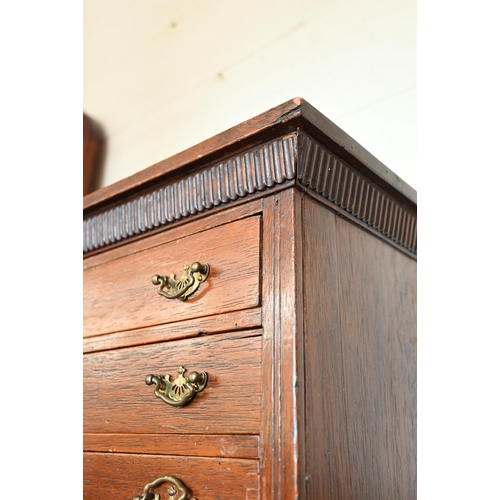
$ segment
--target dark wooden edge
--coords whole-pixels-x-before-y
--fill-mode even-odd
[[[278,137],[225,159],[184,175],[164,179],[148,189],[143,190],[116,203],[107,204],[102,210],[84,215],[83,226],[83,250],[85,254],[148,233],[176,222],[209,211],[236,201],[293,181],[296,176],[296,133]]]
[[[105,248],[101,248],[84,254],[84,270],[114,259],[155,247],[189,235],[205,231],[244,218],[262,213],[264,193],[258,192],[245,199],[237,200],[229,205],[223,205],[213,209],[209,213],[211,218],[207,221],[207,212],[195,215],[175,222],[168,226],[158,228],[144,235],[140,235]],[[271,189],[271,193],[285,189],[294,181],[282,185],[278,185]],[[166,229],[170,230],[165,234]]]
[[[264,500],[303,498],[299,493],[299,470],[300,440],[303,435],[303,408],[298,406],[303,402],[302,355],[302,334],[300,327],[302,322],[301,201],[299,192],[294,188],[267,197],[264,201],[262,259],[262,333],[262,377],[261,420],[261,441],[267,445],[260,447],[260,498]]]
[[[189,170],[194,170],[206,164],[219,161],[228,156],[252,147],[263,141],[289,133],[300,127],[353,167],[396,199],[411,208],[416,206],[416,191],[412,188],[326,117],[302,98],[295,98],[209,139],[112,185],[91,193],[84,197],[83,202],[84,212],[93,212],[105,203],[115,202],[156,183],[166,176],[171,177]]]
[[[303,119],[302,128],[327,148],[384,190],[399,201],[412,209],[416,209],[417,201],[417,192],[409,185],[346,133],[306,101],[302,100],[301,114]]]
[[[180,340],[197,337],[259,328],[262,324],[261,313],[261,306],[250,309],[233,311],[216,315],[167,323],[159,325],[109,333],[87,337],[83,338],[83,350],[84,354],[110,350],[127,347],[140,346],[161,342]]]
[[[84,253],[85,257],[141,239],[146,233],[150,236],[204,216],[208,213],[214,214],[230,206],[234,207],[295,185],[351,220],[395,245],[411,256],[416,257],[417,247],[417,235],[416,212],[409,209],[388,194],[299,128],[297,134],[298,160],[291,160],[288,175],[277,176],[276,172],[284,166],[283,157],[277,159],[271,168],[261,170],[253,165],[248,169],[263,180],[265,170],[275,173],[267,176],[268,183],[259,182],[260,186],[241,181],[243,169],[230,159],[219,166],[224,178],[229,179],[227,166],[232,165],[233,181],[218,183],[216,204],[211,202],[208,206],[202,206],[202,200],[210,199],[207,193],[213,194],[212,187],[201,181],[197,183],[197,188],[193,189],[192,175],[178,182],[163,185],[149,192],[139,194],[134,198],[116,206],[106,207],[103,212],[84,218]],[[239,183],[241,188],[239,192],[234,187]],[[165,194],[169,189],[175,196]]]
[[[376,228],[350,213],[344,209],[333,203],[329,200],[315,191],[297,182],[297,188],[320,203],[327,206],[338,214],[339,216],[356,224],[364,230],[382,239],[408,256],[417,261],[417,255],[416,248],[411,250],[407,248],[399,242],[385,234],[381,230]]]
[[[159,434],[130,434],[96,433],[83,433],[83,452],[129,453],[152,454],[176,456],[218,457],[227,458],[258,459],[259,447],[259,436],[243,434],[235,435]]]
[[[411,253],[416,255],[417,249],[417,217],[416,210],[408,207],[382,189],[360,172],[302,130],[298,129],[297,136],[298,159],[297,166],[297,183],[299,187],[303,187],[311,194],[316,193],[327,204],[354,218],[356,222],[363,223],[374,230]]]

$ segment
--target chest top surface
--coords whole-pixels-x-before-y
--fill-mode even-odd
[[[302,98],[296,98],[215,136],[193,147],[114,184],[84,196],[83,249],[84,255],[89,255],[210,211],[294,185],[310,193],[360,223],[379,233],[411,255],[416,255],[416,191],[407,184],[332,122]]]

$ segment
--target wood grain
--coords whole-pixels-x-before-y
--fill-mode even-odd
[[[161,324],[259,306],[260,300],[260,216],[255,216],[181,238],[163,245],[130,255],[84,270],[84,337]],[[150,282],[154,274],[169,275],[173,273],[179,278],[185,263],[191,264],[196,261],[211,265],[210,275],[193,296],[184,301],[166,299],[157,293],[157,287]]]
[[[155,233],[139,236],[135,239],[128,240],[119,245],[100,250],[96,253],[88,253],[83,256],[83,268],[87,269],[124,256],[143,251],[169,242],[173,242],[188,235],[201,232],[254,215],[261,213],[263,205],[262,199],[256,199],[230,207],[225,207],[219,211],[213,213],[208,216],[204,214],[199,215],[188,221],[182,221],[170,227],[162,229]]]
[[[266,199],[264,216],[263,285],[263,377],[262,422],[261,439],[266,445],[261,447],[261,499],[297,498],[299,493],[299,449],[300,443],[297,433],[299,413],[300,383],[298,379],[299,355],[297,324],[297,317],[301,316],[300,280],[297,273],[301,237],[296,232],[300,214],[300,204],[295,190],[288,190]]]
[[[223,162],[152,187],[89,216],[84,219],[83,234],[83,248],[84,254],[121,244],[126,240],[159,230],[163,227],[246,197],[280,184],[294,182],[318,195],[319,199],[332,204],[337,210],[410,252],[416,254],[417,247],[416,204],[401,202],[380,186],[380,179],[371,181],[357,169],[346,162],[299,127],[296,132],[242,152],[238,155],[227,158]]]
[[[306,197],[304,209],[304,319],[306,388],[306,452],[307,498],[370,499],[379,498],[416,499],[416,364],[415,261],[411,258]]]
[[[255,308],[240,311],[172,323],[155,327],[127,331],[85,338],[83,340],[83,349],[84,353],[94,352],[137,345],[144,345],[159,342],[176,340],[237,330],[253,328],[261,326],[261,308]]]
[[[304,472],[306,476],[306,494],[303,498],[311,499],[328,498],[339,500],[352,498],[351,491],[350,449],[348,445],[344,393],[342,346],[342,326],[340,322],[340,308],[337,282],[338,276],[343,271],[339,267],[335,250],[335,213],[305,197],[303,219],[304,228],[303,233],[304,332],[305,425],[304,445],[305,449]]]
[[[290,100],[192,147],[112,185],[91,193],[84,198],[83,202],[85,214],[89,214],[98,209],[105,203],[118,201],[131,192],[162,181],[165,177],[171,177],[190,168],[195,169],[211,163],[221,161],[233,154],[294,131],[299,127],[324,144],[335,154],[361,172],[368,178],[375,181],[397,199],[404,203],[416,204],[416,192],[352,138],[305,100],[301,97]]]
[[[85,218],[83,222],[83,249],[84,253],[116,243],[176,221],[211,209],[295,178],[296,135],[288,135],[263,144],[193,173],[168,181],[157,187],[122,203]]]
[[[258,461],[237,459],[188,457],[109,453],[91,453],[84,453],[83,497],[88,500],[111,498],[130,500],[135,496],[140,496],[145,485],[160,477],[171,475],[181,480],[195,498],[202,500],[232,500],[237,499],[258,500]],[[165,484],[153,491],[166,499],[169,485]]]
[[[336,224],[338,265],[342,272],[339,276],[340,311],[343,328],[343,348],[346,406],[352,480],[352,494],[355,499],[394,498],[408,500],[416,498],[416,413],[417,406],[416,365],[416,262],[400,252],[337,217]]]
[[[83,437],[84,443],[84,451],[92,451],[116,453],[122,452],[131,453],[142,453],[146,450],[151,454],[161,454],[181,456],[195,456],[258,459],[259,452],[259,436],[253,435],[206,435],[166,434],[162,435],[156,434],[105,434],[85,433]]]
[[[145,484],[167,473],[180,476],[199,500],[233,498],[269,500],[286,499],[414,500],[416,493],[416,376],[415,351],[416,255],[408,253],[416,249],[416,193],[304,101],[297,99],[139,174],[84,198],[85,218],[101,228],[88,241],[98,244],[84,260],[84,397],[85,499],[138,496]],[[188,407],[172,408],[159,399],[145,382],[147,374],[176,376],[178,366],[209,373],[208,385]],[[155,274],[180,274],[184,263],[210,263],[211,276],[187,302],[170,301],[158,295],[150,277]],[[270,189],[263,200],[249,200],[252,189]],[[134,208],[134,221],[122,216],[127,207]]]
[[[261,329],[240,332],[99,352],[84,355],[84,432],[92,433],[205,434],[258,434],[260,430],[261,382]],[[177,368],[182,365],[187,369],[187,375],[192,371],[206,371],[209,378],[207,386],[189,405],[182,408],[171,407],[154,395],[154,387],[145,385],[145,378],[148,374],[177,376]]]
[[[299,128],[298,137],[298,152],[299,156],[297,176],[299,182],[308,187],[356,218],[364,222],[414,254],[417,250],[416,223],[416,211],[411,211],[386,193],[356,170],[344,162]]]

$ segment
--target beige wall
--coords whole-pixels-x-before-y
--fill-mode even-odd
[[[242,1],[226,0],[84,0],[84,111],[102,124],[107,136],[107,150],[102,185],[108,185],[189,147],[293,97],[303,97],[333,121],[413,187],[417,188],[416,155],[416,0],[266,0]]]

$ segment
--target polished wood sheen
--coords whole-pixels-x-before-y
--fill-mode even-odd
[[[156,230],[194,216],[202,212],[212,211],[222,204],[262,195],[293,184],[311,188],[362,226],[371,228],[412,253],[416,253],[416,192],[302,99],[295,99],[258,117],[213,138],[210,142],[215,149],[205,157],[207,142],[185,152],[150,168],[103,191],[108,193],[111,207],[104,207],[100,196],[89,196],[84,200],[83,245],[84,253],[119,244],[125,239]],[[189,175],[182,163],[188,156],[191,160]],[[255,148],[255,138],[262,136],[268,139]],[[172,175],[180,169],[185,173],[180,178]],[[228,142],[226,149],[217,149],[221,142]],[[272,117],[273,121],[262,127],[265,120]],[[132,196],[123,196],[125,186]],[[234,142],[234,137],[238,132],[242,136]]]
[[[260,307],[200,318],[186,320],[148,328],[143,328],[84,338],[83,343],[84,353],[101,351],[123,347],[148,344],[157,342],[177,340],[185,338],[205,336],[240,329],[256,328],[262,324]]]
[[[160,245],[142,252],[134,252],[131,244],[130,254],[84,271],[84,337],[171,322],[257,306],[260,300],[259,277],[260,217],[252,217]],[[196,261],[210,264],[210,275],[195,294],[185,301],[167,299],[157,294],[158,286],[152,285],[151,278],[154,274],[175,275],[179,278],[185,263],[191,264]]]
[[[416,285],[417,219],[416,192],[303,99],[294,99],[84,199],[84,498],[134,498],[150,482],[166,474],[180,478],[198,500],[416,500]],[[190,371],[207,371],[209,383],[188,406],[175,409],[154,396],[154,388],[144,383],[148,374],[176,377],[180,364]],[[210,276],[186,302],[162,298],[151,281],[152,274],[181,274],[183,264],[197,261],[211,265]],[[167,487],[156,492],[168,498]]]
[[[85,356],[84,367],[86,376],[84,380],[84,431],[96,433],[146,433],[151,434],[172,433],[241,434],[260,433],[260,402],[261,386],[254,381],[260,380],[261,334],[260,330],[249,330],[244,332],[218,335],[102,352]],[[208,375],[208,384],[187,407],[173,408],[154,395],[154,386],[147,386],[144,381],[147,375],[171,375],[171,380],[177,378],[177,368],[182,365],[187,369],[186,377],[193,371],[205,371]]]
[[[139,440],[137,434],[109,433],[84,433],[84,451],[139,453],[160,454],[183,456],[221,457],[232,458],[240,458],[257,459],[259,454],[259,435],[208,435],[176,433],[172,434],[151,434],[141,433]]]
[[[84,453],[84,471],[83,494],[85,499],[105,499],[109,497],[124,500],[130,500],[137,495],[141,495],[144,486],[159,477],[169,475],[179,478],[197,500],[232,500],[237,499],[258,500],[258,461],[238,459],[166,456],[137,454],[107,453]],[[160,493],[162,499],[167,499],[168,486],[164,485],[154,492]]]
[[[171,178],[190,167],[195,169],[204,164],[209,164],[236,152],[240,152],[281,136],[300,127],[309,134],[322,142],[331,151],[350,164],[369,179],[380,185],[394,197],[404,203],[416,204],[416,191],[383,164],[363,147],[304,99],[299,97],[290,100],[186,150],[179,153],[127,178],[84,197],[84,212],[88,213],[108,203],[113,202],[141,189],[145,186],[160,182],[165,177]]]
[[[124,202],[110,210],[98,214],[84,221],[84,252],[94,250],[191,216],[217,207],[222,204],[266,190],[294,178],[295,174],[293,157],[296,153],[296,137],[292,135],[277,139],[239,155],[234,156],[197,172],[166,184],[160,188],[140,195],[132,200]]]

